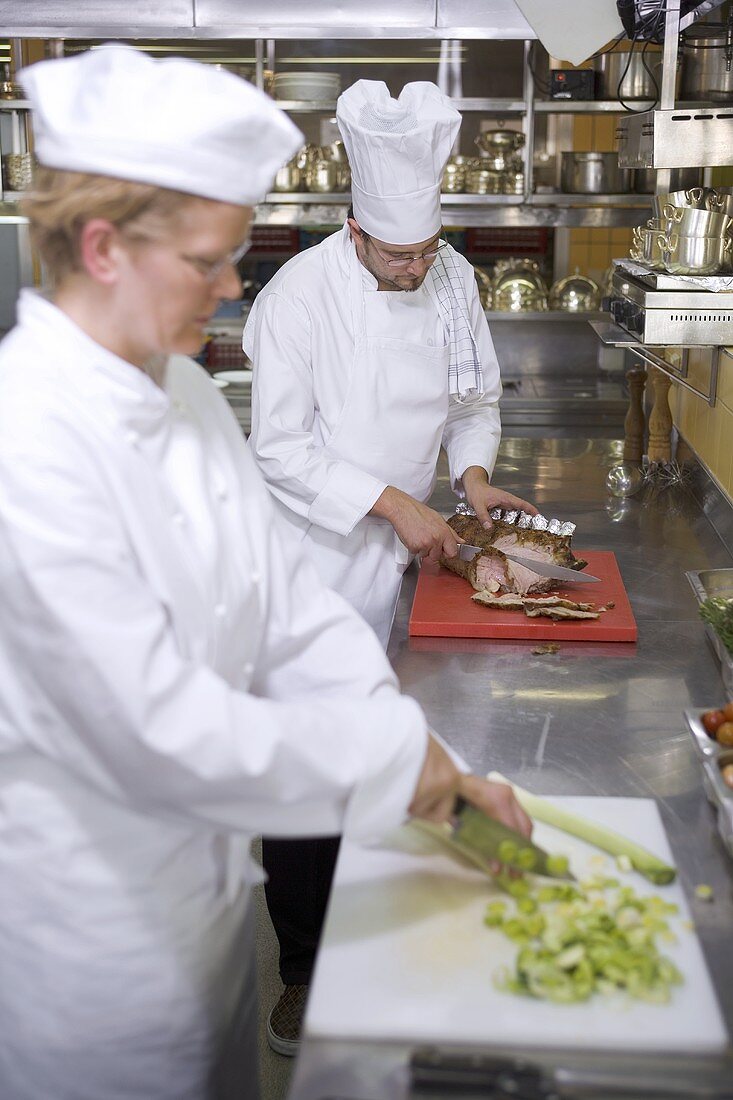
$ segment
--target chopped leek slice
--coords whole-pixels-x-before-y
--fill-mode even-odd
[[[519,946],[514,972],[504,968],[494,979],[499,989],[512,993],[564,1004],[588,1001],[595,993],[606,996],[619,992],[652,1004],[663,1004],[670,1000],[672,987],[682,982],[682,976],[672,962],[657,951],[655,936],[675,938],[662,916],[678,910],[657,897],[641,898],[630,888],[611,881],[594,881],[592,891],[573,886],[571,896],[559,886],[537,886],[532,893],[513,902],[495,901],[488,906],[484,923],[497,929]]]

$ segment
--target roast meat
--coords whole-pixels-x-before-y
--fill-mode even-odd
[[[497,594],[513,593],[521,596],[550,590],[559,586],[559,581],[541,575],[506,558],[504,551],[577,570],[585,568],[587,562],[575,557],[570,547],[571,537],[529,528],[521,528],[499,519],[492,521],[492,528],[487,530],[475,516],[455,514],[447,522],[466,543],[482,547],[483,552],[468,562],[455,558],[441,557],[441,564],[466,579],[478,591],[486,591]]]

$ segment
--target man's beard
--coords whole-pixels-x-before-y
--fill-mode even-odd
[[[380,283],[388,284],[391,289],[404,292],[415,292],[423,283],[427,273],[425,275],[416,277],[408,276],[413,281],[411,286],[403,286],[376,270],[369,260],[366,249],[362,249],[361,261],[369,272]]]

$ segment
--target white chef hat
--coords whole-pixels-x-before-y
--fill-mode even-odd
[[[154,59],[129,46],[113,43],[64,59],[42,61],[23,70],[20,79],[32,106],[37,158],[45,166],[136,181],[239,205],[250,205],[263,199],[277,170],[303,143],[303,135],[268,97],[241,78],[208,65],[180,58]]]
[[[392,98],[384,81],[359,80],[340,96],[337,105],[337,119],[351,166],[353,207],[356,220],[365,231],[384,241],[395,244],[414,244],[432,237],[441,227],[440,189],[443,172],[461,124],[461,117],[436,85],[429,82],[415,82],[405,85],[398,99]]]

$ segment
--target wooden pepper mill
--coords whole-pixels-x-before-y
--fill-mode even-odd
[[[671,380],[668,375],[656,368],[652,368],[652,379],[655,397],[649,420],[649,436],[648,455],[650,463],[670,464],[671,460],[671,434],[673,422],[669,404],[669,391],[671,384]]]
[[[623,461],[641,464],[644,452],[644,441],[645,433],[644,392],[647,375],[646,371],[642,366],[631,368],[626,375],[629,387],[629,406],[624,423],[625,433],[623,452]]]

